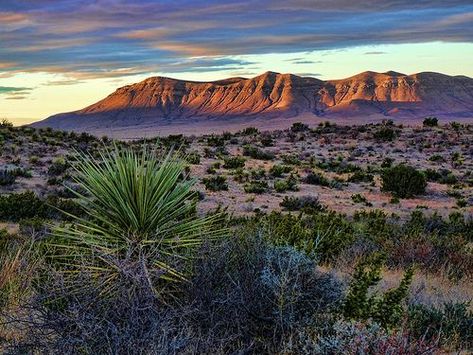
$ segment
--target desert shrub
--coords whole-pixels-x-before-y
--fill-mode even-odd
[[[21,219],[26,218],[41,217],[47,215],[47,207],[43,201],[35,195],[35,193],[31,191],[20,193],[15,193],[8,195],[0,196],[0,220],[13,221],[18,221]]]
[[[298,132],[307,131],[309,129],[308,125],[304,124],[300,122],[296,122],[292,124],[291,129],[292,132]]]
[[[20,342],[10,344],[17,352],[92,353],[157,353],[164,354],[187,353],[238,353],[250,349],[257,353],[276,353],[291,335],[337,307],[342,293],[341,283],[333,276],[318,270],[313,260],[289,247],[272,247],[259,238],[249,237],[231,238],[218,246],[205,244],[194,264],[191,280],[181,286],[180,301],[162,303],[143,285],[136,294],[130,295],[125,283],[108,297],[103,297],[97,288],[84,286],[94,282],[84,276],[77,280],[83,285],[73,293],[57,275],[41,285],[37,296],[25,306],[35,316],[19,318],[23,336]],[[60,303],[52,304],[51,300],[59,299]]]
[[[473,312],[469,309],[469,305],[465,303],[448,303],[439,308],[435,308],[420,304],[410,305],[408,315],[407,328],[414,336],[423,337],[428,340],[434,340],[438,341],[439,345],[455,349],[469,349],[473,348]]]
[[[382,183],[382,191],[392,192],[396,197],[403,198],[409,198],[424,193],[427,185],[426,179],[423,173],[408,165],[401,164],[384,170],[381,175]]]
[[[244,189],[245,193],[252,193],[261,194],[266,192],[268,188],[268,183],[265,181],[254,180],[256,181],[251,181],[245,184]]]
[[[416,338],[406,332],[400,331],[387,331],[375,323],[338,321],[328,334],[324,334],[316,339],[313,336],[307,335],[300,341],[304,344],[303,352],[307,352],[315,354],[428,354],[432,355],[438,353],[439,349],[435,341],[427,341],[421,337]]]
[[[325,186],[327,187],[331,185],[329,180],[321,174],[320,173],[310,172],[304,179],[303,181],[308,184],[315,185]]]
[[[242,168],[236,168],[233,173],[233,177],[235,181],[241,183],[247,181],[248,181],[250,174]]]
[[[354,203],[358,203],[365,204],[367,206],[372,206],[372,205],[366,198],[366,197],[358,193],[359,194],[353,194],[351,197],[351,198]]]
[[[423,121],[423,126],[426,127],[433,127],[438,126],[438,119],[435,117],[426,117]]]
[[[368,173],[364,171],[360,170],[355,172],[349,177],[347,181],[350,182],[357,183],[364,182],[368,183],[373,182],[374,178],[373,174]]]
[[[209,146],[216,147],[222,147],[225,145],[225,141],[224,137],[220,136],[212,135],[207,138],[207,143]]]
[[[7,119],[4,118],[0,120],[0,128],[4,129],[7,128],[7,129],[9,128],[13,128],[13,123]]]
[[[245,158],[238,156],[234,156],[230,157],[224,158],[224,163],[223,167],[227,169],[232,169],[243,168],[245,165]]]
[[[6,186],[14,184],[16,180],[16,175],[14,174],[9,170],[3,169],[5,170],[0,170],[0,186]]]
[[[381,164],[381,168],[390,168],[392,165],[394,161],[394,159],[387,157],[388,158],[384,158],[382,163]]]
[[[428,160],[430,161],[437,162],[444,162],[445,160],[442,156],[438,154],[436,154],[432,155]]]
[[[221,175],[216,175],[214,176],[206,177],[202,179],[202,182],[205,186],[207,190],[214,191],[224,191],[228,190],[228,185],[226,181],[226,177]]]
[[[311,213],[308,215],[303,215],[283,214],[274,212],[270,214],[263,219],[259,219],[259,223],[262,224],[264,237],[271,243],[277,245],[290,245],[310,256],[315,257],[323,262],[327,262],[333,260],[346,248],[354,242],[354,233],[351,222],[349,222],[340,215],[333,212],[320,212],[322,207],[312,202],[313,206],[309,206],[303,211]]]
[[[144,148],[140,153],[129,149],[116,148],[112,151],[100,152],[100,160],[86,154],[80,154],[74,167],[77,173],[73,180],[85,189],[87,194],[75,193],[87,217],[72,215],[73,223],[53,228],[49,242],[48,257],[56,268],[74,283],[74,275],[82,271],[93,273],[98,280],[96,286],[106,294],[111,293],[123,283],[127,285],[130,294],[144,287],[159,296],[166,297],[169,285],[188,277],[184,262],[179,269],[168,262],[169,258],[181,259],[202,242],[203,238],[214,238],[224,234],[226,229],[215,228],[214,222],[221,216],[217,214],[199,217],[195,214],[196,195],[192,188],[196,181],[188,179],[183,175],[186,164],[181,158],[170,153],[166,155],[158,155]]]
[[[278,180],[274,182],[274,188],[277,192],[294,191],[298,191],[297,180],[292,174],[290,176],[283,180]]]
[[[391,289],[387,291],[380,297],[377,293],[369,295],[370,288],[376,285],[381,279],[381,270],[385,262],[385,258],[380,254],[374,254],[357,263],[345,300],[343,308],[343,313],[346,318],[358,320],[366,320],[371,319],[386,328],[392,328],[398,326],[403,314],[403,303],[407,297],[413,274],[413,269],[409,268],[405,273],[400,285],[396,288]]]
[[[293,165],[297,166],[301,164],[301,162],[298,156],[294,154],[284,154],[286,155],[282,155],[281,158],[284,164],[289,165]]]
[[[273,153],[265,151],[256,147],[249,145],[245,145],[243,148],[243,155],[248,156],[254,159],[263,160],[272,160],[276,157]]]
[[[275,177],[280,177],[284,174],[288,173],[292,171],[292,167],[286,165],[282,165],[276,164],[272,166],[269,171],[272,176]]]
[[[385,141],[393,141],[397,136],[397,134],[395,130],[389,127],[385,127],[381,128],[375,132],[374,132],[373,136],[376,140]]]
[[[245,127],[241,132],[242,135],[246,135],[247,136],[251,135],[255,135],[259,134],[259,130],[257,128],[253,127]]]
[[[68,164],[64,158],[65,157],[59,157],[54,159],[48,169],[48,174],[54,176],[60,175],[66,171],[68,167]]]
[[[344,160],[328,160],[330,161],[325,161],[317,162],[316,166],[323,170],[335,172],[340,174],[349,173],[353,173],[362,169],[359,166],[352,164],[349,163]]]
[[[266,135],[262,135],[260,141],[263,146],[268,147],[273,145],[273,138],[268,134]]]
[[[199,153],[197,152],[191,152],[185,156],[185,160],[190,164],[195,165],[201,164],[200,163],[201,158]]]
[[[280,206],[284,208],[289,211],[302,211],[310,213],[310,212],[319,211],[323,210],[323,207],[317,197],[313,196],[304,196],[300,197],[292,196],[285,196],[280,204]]]
[[[450,184],[452,185],[458,182],[458,180],[456,176],[450,171],[446,169],[435,170],[433,169],[426,169],[424,172],[424,176],[425,175],[427,180],[437,182],[443,184]]]

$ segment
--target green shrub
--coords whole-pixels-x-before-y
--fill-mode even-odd
[[[47,207],[44,202],[40,199],[31,191],[20,193],[15,193],[8,195],[0,196],[0,220],[9,221],[18,221],[25,218],[42,217],[47,215]]]
[[[324,208],[320,204],[313,196],[308,198],[295,200],[288,198],[288,206],[293,209],[302,209],[305,214],[298,215],[274,212],[263,218],[258,218],[257,225],[264,227],[263,234],[266,239],[273,244],[278,245],[289,245],[294,247],[299,250],[324,262],[330,261],[337,257],[343,250],[353,243],[354,239],[354,231],[351,223],[342,216],[333,212],[324,212]]]
[[[279,180],[274,182],[274,188],[277,192],[294,191],[298,191],[297,183],[297,179],[291,174],[287,179],[283,180]]]
[[[185,157],[186,160],[189,164],[196,165],[200,164],[201,158],[199,153],[197,152],[194,152],[187,154]]]
[[[266,192],[268,188],[268,185],[266,181],[252,181],[244,185],[244,191],[247,193],[252,193],[261,194]]]
[[[259,134],[259,130],[257,128],[253,127],[245,127],[241,132],[242,135],[246,135],[247,136],[251,135],[255,135]]]
[[[473,346],[473,313],[469,308],[469,304],[465,303],[446,303],[440,308],[436,308],[421,304],[417,304],[409,306],[407,325],[408,329],[414,336],[419,337],[421,336],[428,340],[433,340],[438,341],[440,346],[445,346],[456,349],[471,349]]]
[[[232,169],[243,168],[245,165],[245,158],[238,156],[234,156],[232,157],[228,157],[224,159],[224,163],[223,167],[226,169]]]
[[[298,132],[307,131],[309,129],[308,125],[304,124],[300,122],[296,122],[292,124],[291,129],[292,132]]]
[[[311,172],[305,177],[303,181],[308,184],[315,185],[325,186],[327,187],[331,185],[329,180],[319,173]]]
[[[360,170],[355,172],[349,177],[347,181],[349,182],[356,183],[364,182],[368,183],[373,182],[374,178],[373,174],[368,173],[364,171]]]
[[[408,198],[425,193],[425,191],[427,184],[424,174],[413,167],[402,164],[395,166],[384,170],[381,175],[382,183],[382,191],[392,192],[394,196],[401,198]]]
[[[385,141],[393,141],[397,136],[397,134],[395,130],[391,128],[387,127],[383,127],[374,133],[373,135],[376,140]]]
[[[292,167],[285,165],[280,165],[276,164],[272,166],[269,171],[270,173],[273,177],[280,177],[284,174],[288,173],[292,171]]]
[[[66,171],[68,167],[67,163],[63,157],[59,157],[54,159],[48,169],[48,174],[54,176],[60,175]]]
[[[16,175],[14,174],[9,170],[5,170],[0,170],[0,186],[6,186],[14,184],[16,180]]]
[[[435,117],[426,117],[423,121],[423,126],[426,127],[433,127],[438,126],[438,119]]]
[[[390,328],[399,327],[403,314],[403,303],[408,295],[409,287],[412,281],[413,273],[413,269],[409,268],[405,273],[398,287],[388,290],[381,296],[376,293],[370,295],[369,290],[381,280],[381,271],[385,261],[385,257],[380,254],[374,254],[358,263],[355,269],[343,307],[343,313],[346,318],[357,320],[366,320],[371,319],[386,328]]]
[[[290,211],[302,211],[310,213],[323,210],[323,206],[320,203],[317,197],[313,196],[304,196],[300,197],[290,196],[285,196],[280,204],[280,206]]]
[[[276,157],[275,156],[272,152],[267,152],[256,147],[249,145],[245,145],[243,148],[243,155],[248,156],[254,159],[263,160],[272,160]]]
[[[228,186],[226,182],[226,176],[216,175],[214,176],[206,177],[202,179],[202,182],[208,190],[213,191],[224,191],[228,190]]]
[[[284,164],[297,166],[301,164],[301,162],[298,156],[294,154],[286,154],[281,157],[281,158]]]

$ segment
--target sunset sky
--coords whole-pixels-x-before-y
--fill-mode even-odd
[[[8,118],[16,124],[32,122],[56,113],[76,110],[99,100],[119,87],[152,76],[161,75],[193,80],[214,80],[232,76],[254,76],[268,70],[329,79],[343,78],[366,70],[383,71],[394,70],[408,74],[424,71],[435,71],[453,75],[473,76],[473,2],[456,0],[359,0],[196,1],[52,0],[0,0],[0,118]]]

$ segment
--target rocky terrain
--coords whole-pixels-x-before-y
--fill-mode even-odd
[[[413,122],[431,114],[446,119],[473,118],[473,79],[463,76],[451,76],[430,72],[409,75],[393,72],[380,73],[365,72],[346,79],[323,81],[315,78],[267,72],[259,76],[249,79],[239,77],[210,82],[192,82],[163,77],[152,77],[138,83],[120,88],[102,100],[79,111],[55,115],[32,125],[34,127],[50,127],[56,129],[83,131],[96,134],[106,134],[126,138],[133,138],[164,134],[220,133],[226,130],[235,131],[245,126],[254,126],[264,130],[289,127],[294,121],[302,121],[310,125],[318,124],[321,120],[330,119],[340,123],[364,123],[368,121],[378,121],[387,117],[402,121]]]

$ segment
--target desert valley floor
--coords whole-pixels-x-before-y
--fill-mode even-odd
[[[190,174],[198,180],[197,186],[201,199],[200,208],[205,211],[223,207],[238,216],[260,211],[284,210],[283,198],[315,196],[323,207],[350,215],[361,209],[378,209],[403,217],[417,209],[446,216],[455,210],[470,215],[473,211],[473,126],[449,123],[436,127],[410,127],[386,123],[354,126],[340,126],[326,123],[310,129],[305,124],[296,124],[290,129],[263,133],[252,127],[235,134],[211,135],[185,137],[178,135],[141,141],[123,142],[118,143],[139,146],[145,143],[155,145],[158,141],[166,146],[180,147],[188,155]],[[105,137],[98,139],[91,136],[44,129],[25,128],[3,130],[3,151],[0,164],[8,169],[17,169],[19,173],[14,184],[0,187],[2,193],[32,190],[44,197],[53,194],[64,198],[70,195],[63,185],[72,186],[71,179],[72,170],[69,166],[75,149],[86,150],[93,154],[99,147],[110,144],[111,140]],[[425,172],[428,182],[425,194],[407,199],[396,199],[389,193],[381,191],[380,173],[387,166],[404,163]]]

